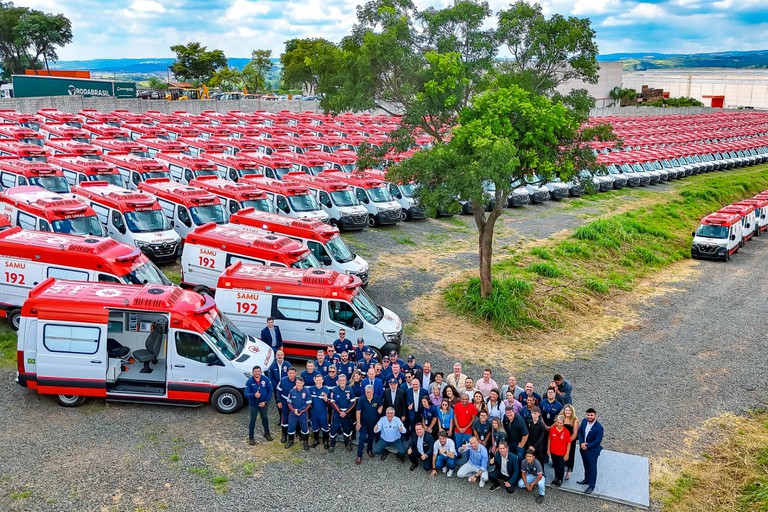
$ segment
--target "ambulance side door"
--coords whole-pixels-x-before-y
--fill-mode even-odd
[[[174,330],[168,338],[169,342],[170,375],[168,379],[168,399],[178,399],[196,401],[208,401],[210,393],[217,380],[219,368],[221,366],[219,356],[199,333],[190,331]]]
[[[2,268],[0,275],[0,294],[3,298],[1,301],[9,305],[8,310],[18,307],[21,307],[28,296],[29,291],[42,281],[42,265],[31,261],[8,258],[0,258],[0,264]]]
[[[338,336],[339,329],[345,329],[349,339],[356,339],[363,336],[364,323],[350,303],[345,300],[339,300],[327,299],[326,315],[324,329],[326,341],[331,344]]]
[[[38,389],[38,393],[102,397],[106,396],[107,343],[107,325],[89,324],[54,320],[38,321],[37,333],[38,347],[36,360]]]
[[[270,301],[271,295],[245,289],[237,289],[217,288],[215,296],[216,303],[219,308],[233,323],[247,334],[259,338],[262,329],[266,324],[266,319],[269,315]]]
[[[271,316],[275,318],[275,324],[280,326],[284,343],[299,350],[303,349],[309,351],[307,355],[311,357],[312,351],[316,351],[317,347],[324,344],[324,339],[322,329],[323,304],[321,299],[315,298],[274,294],[271,301]]]

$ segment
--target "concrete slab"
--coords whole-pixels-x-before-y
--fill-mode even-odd
[[[598,460],[598,475],[597,482],[594,492],[588,496],[646,509],[650,508],[649,471],[649,462],[647,458],[603,449]],[[583,478],[584,472],[579,451],[577,450],[574,470],[569,480],[565,480],[559,490],[576,493],[583,493],[587,486],[575,483]],[[544,469],[547,484],[549,488],[554,478],[554,471],[551,465],[547,464]]]

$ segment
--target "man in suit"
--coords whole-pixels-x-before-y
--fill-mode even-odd
[[[428,397],[427,391],[421,387],[419,379],[415,378],[411,378],[411,388],[405,392],[408,415],[408,424],[406,425],[410,433],[414,433],[414,426],[421,421],[422,397]]]
[[[410,471],[414,471],[420,462],[424,470],[429,471],[432,469],[432,459],[434,443],[434,439],[432,435],[425,431],[423,424],[420,423],[415,426],[415,435],[411,436],[409,447],[406,453],[409,457],[411,461]]]
[[[288,369],[293,365],[284,359],[284,353],[282,349],[276,350],[275,359],[267,370],[267,375],[275,388],[277,388],[281,382],[283,378],[287,376]],[[282,413],[281,403],[282,399],[281,394],[276,391],[274,395],[279,417],[282,417],[283,411]],[[285,443],[287,440],[287,422],[286,425],[282,428],[283,432],[281,439],[281,443]],[[290,389],[285,392],[286,398]]]
[[[396,417],[400,418],[401,422],[405,422],[407,418],[406,413],[407,409],[405,393],[399,387],[398,379],[391,378],[389,381],[389,389],[384,390],[383,397],[383,404],[384,410],[390,407],[394,409]]]
[[[275,351],[283,348],[283,341],[279,326],[275,326],[273,317],[269,317],[267,320],[267,326],[263,329],[262,329],[260,338]]]
[[[435,380],[435,375],[431,371],[431,364],[429,361],[425,361],[422,368],[415,373],[414,377],[420,381],[421,387],[429,393],[431,389],[431,385]]]
[[[506,492],[510,494],[514,493],[517,481],[519,477],[519,465],[516,450],[510,451],[506,441],[501,441],[498,446],[498,450],[492,459],[489,478],[492,483],[490,490],[493,491],[502,486]]]
[[[596,411],[592,408],[588,408],[578,430],[578,440],[580,447],[580,452],[584,468],[585,478],[577,483],[581,485],[588,485],[584,492],[586,494],[591,494],[594,490],[597,478],[597,461],[602,449],[601,443],[603,438],[604,431],[603,427],[596,419]]]

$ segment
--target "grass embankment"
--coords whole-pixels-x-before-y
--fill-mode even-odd
[[[679,512],[722,511],[768,511],[768,412],[760,411],[744,417],[727,414],[705,422],[703,432],[715,435],[706,442],[694,442],[696,453],[692,456],[666,460],[656,464],[652,474],[653,497],[660,502],[662,511]]]
[[[614,292],[632,290],[641,278],[690,256],[691,233],[703,216],[729,203],[750,197],[768,188],[768,169],[763,166],[740,171],[702,176],[692,182],[680,185],[680,190],[656,204],[600,219],[578,228],[564,239],[549,239],[532,248],[519,251],[508,258],[497,253],[496,257],[505,258],[493,265],[493,293],[488,299],[481,298],[479,277],[454,283],[445,289],[444,298],[449,308],[458,313],[487,322],[501,335],[510,335],[521,329],[549,329],[583,321],[585,315],[592,315]]]

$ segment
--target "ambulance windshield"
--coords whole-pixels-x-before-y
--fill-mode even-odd
[[[223,355],[230,360],[234,359],[242,350],[248,337],[226,317],[216,310],[206,313],[206,318],[212,322],[206,333]]]
[[[393,201],[393,197],[385,186],[376,187],[368,188],[367,192],[370,198],[374,202],[388,202]]]
[[[120,174],[98,174],[88,176],[89,181],[103,181],[116,186],[124,187],[124,183]]]
[[[360,205],[358,201],[351,189],[339,191],[329,193],[334,203],[338,206],[343,207]]]
[[[252,207],[256,210],[271,213],[276,213],[276,210],[273,204],[267,199],[260,199],[256,200],[247,200],[241,202],[241,207],[244,208]]]
[[[216,176],[218,177],[219,175],[217,171],[213,169],[203,169],[195,171],[195,175],[196,177],[203,176]]]
[[[292,268],[306,269],[309,268],[322,268],[319,262],[316,258],[311,252],[307,252],[305,257],[303,257],[298,261],[291,265]]]
[[[165,178],[169,177],[169,173],[162,171],[155,171],[151,172],[142,172],[141,175],[143,180],[147,180],[153,178]]]
[[[345,243],[341,237],[337,235],[326,243],[326,247],[333,258],[335,260],[340,263],[352,261],[356,256]]]
[[[142,285],[147,284],[170,285],[174,284],[162,273],[162,271],[150,261],[147,262],[133,270],[129,273],[121,276],[121,280],[127,284]]]
[[[104,236],[104,231],[101,224],[95,215],[59,220],[52,221],[53,232],[77,235]]]
[[[727,238],[730,229],[726,226],[706,225],[700,225],[695,236],[709,238],[723,239]]]
[[[225,224],[228,220],[227,214],[222,205],[218,204],[212,204],[207,206],[194,207],[190,208],[191,215],[193,220],[196,225],[200,226],[210,222],[214,222],[217,224]]]
[[[44,146],[44,142],[42,138],[37,138],[31,137],[29,138],[24,138],[20,139],[20,142],[23,142],[29,144],[34,144],[38,146],[43,147]]]
[[[30,185],[36,185],[55,193],[66,194],[70,192],[69,182],[62,176],[53,176],[51,177],[40,177],[30,178],[29,181]]]
[[[125,214],[126,223],[129,230],[134,233],[160,232],[170,230],[170,225],[162,210],[151,210],[127,212]]]
[[[290,203],[292,209],[297,212],[303,212],[316,211],[320,209],[320,208],[314,197],[308,194],[304,194],[302,195],[298,195],[288,196],[288,200]]]
[[[383,309],[372,300],[361,287],[358,287],[355,295],[352,300],[354,306],[367,321],[372,324],[378,323],[383,318]]]

